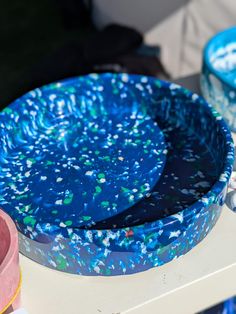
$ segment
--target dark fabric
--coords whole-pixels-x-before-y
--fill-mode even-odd
[[[91,69],[86,63],[83,57],[83,47],[79,44],[75,42],[70,42],[44,58],[30,70],[30,80],[31,84],[30,89],[58,80],[68,77],[72,77],[77,75],[82,74],[88,73]]]
[[[167,75],[160,62],[160,47],[144,46],[142,35],[137,31],[128,27],[112,24],[100,31],[95,30],[91,20],[92,0],[44,0],[30,2],[26,0],[18,1],[14,0],[3,3],[0,13],[0,38],[1,42],[0,55],[0,108],[4,107],[12,101],[32,88],[72,76],[81,75],[93,72],[121,72],[138,73],[163,77]]]
[[[30,74],[30,89],[58,80],[69,77],[94,72],[123,72],[140,74],[156,76],[162,78],[167,78],[169,77],[161,63],[159,58],[160,52],[160,48],[155,46],[153,47],[142,44],[143,40],[141,34],[130,28],[113,24],[107,27],[102,31],[96,32],[81,44],[75,40],[71,41],[44,58],[31,69]]]
[[[88,25],[79,25],[81,21],[80,14],[67,0],[62,2],[73,8],[67,10],[61,7],[57,0],[42,0],[38,1],[20,0],[13,0],[9,1],[1,1],[0,20],[0,39],[1,43],[0,50],[0,109],[4,108],[12,101],[26,92],[33,86],[37,86],[36,82],[33,81],[36,75],[32,75],[33,68],[45,73],[44,78],[49,71],[48,78],[40,80],[42,84],[50,80],[51,63],[43,69],[39,69],[40,65],[46,61],[43,61],[58,52],[64,47],[68,45],[68,41],[73,41],[77,44],[82,44],[87,37],[94,31],[89,18]],[[62,15],[65,10],[69,21],[78,20],[78,26],[73,28],[69,28]],[[58,61],[56,65],[63,68],[63,63]],[[52,76],[52,80],[60,78],[56,76]],[[75,5],[81,0],[75,0]],[[73,17],[70,15],[75,11]],[[72,59],[71,54],[67,53]]]
[[[54,0],[55,4],[59,8],[64,25],[66,28],[71,29],[78,28],[82,26],[87,26],[91,24],[91,1],[87,1],[86,3],[82,0]]]
[[[106,27],[101,31],[96,33],[89,38],[85,44],[84,49],[84,55],[87,62],[92,63],[102,63],[111,61],[112,59],[124,54],[126,54],[135,49],[139,47],[142,43],[143,39],[141,34],[135,30],[131,28],[123,26],[113,24]]]

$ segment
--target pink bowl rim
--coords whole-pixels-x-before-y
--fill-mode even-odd
[[[8,249],[6,254],[1,264],[0,265],[0,277],[1,279],[1,274],[4,273],[4,272],[12,261],[13,261],[15,254],[18,254],[18,233],[15,225],[11,218],[3,211],[0,208],[0,219],[3,219],[4,223],[5,222],[9,232],[10,236],[10,241]]]

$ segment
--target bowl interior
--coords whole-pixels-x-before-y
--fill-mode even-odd
[[[149,113],[158,124],[164,133],[168,152],[166,159],[166,164],[160,179],[150,193],[143,199],[125,212],[107,220],[96,224],[94,228],[102,229],[106,229],[112,226],[117,228],[140,224],[157,220],[167,216],[173,215],[192,205],[203,197],[206,193],[210,191],[215,183],[219,180],[226,163],[227,152],[230,144],[226,137],[227,127],[220,124],[218,114],[210,109],[200,97],[176,86],[173,84],[169,86],[161,83],[159,88],[155,85],[155,81],[151,81],[153,90],[148,102]]]
[[[177,213],[197,202],[207,193],[212,190],[215,183],[221,181],[226,184],[225,170],[231,137],[226,136],[230,133],[219,116],[198,96],[173,84],[166,83],[152,78],[135,75],[121,75],[105,74],[87,76],[49,85],[28,93],[5,110],[0,117],[1,126],[0,183],[0,203],[5,210],[29,232],[36,223],[43,225],[46,231],[51,232],[57,227],[91,227],[90,221],[91,215],[85,215],[88,209],[98,215],[91,228],[115,228],[136,225],[155,220]],[[140,178],[134,170],[130,175],[139,179],[134,188],[140,198],[132,199],[127,209],[119,213],[113,203],[115,186],[109,184],[104,194],[95,187],[95,192],[106,198],[98,198],[103,208],[113,209],[112,215],[102,216],[93,195],[85,195],[90,202],[91,207],[83,201],[84,208],[80,209],[81,197],[91,186],[90,176],[95,164],[89,165],[89,177],[85,173],[84,180],[77,176],[75,166],[82,167],[76,163],[82,157],[82,162],[89,160],[89,150],[96,153],[92,146],[82,154],[83,146],[73,147],[74,143],[78,144],[83,132],[94,119],[100,119],[99,130],[105,131],[114,128],[109,126],[109,119],[102,119],[105,110],[106,114],[113,117],[116,125],[130,123],[135,130],[140,124],[140,129],[132,135],[131,144],[137,140],[137,151],[133,145],[130,154],[132,161],[137,157],[143,158],[143,167],[137,168]],[[96,186],[100,187],[105,181],[104,171],[96,179]],[[124,196],[132,196],[131,189],[126,186],[122,190]],[[82,129],[77,125],[81,114],[86,122]],[[108,160],[114,156],[112,149],[108,147],[107,156]],[[80,194],[75,183],[76,179],[82,187]],[[219,185],[214,193],[221,193],[223,186]],[[114,162],[114,171],[123,167]],[[120,180],[128,181],[125,172]],[[91,143],[97,131],[88,138]],[[148,185],[142,184],[143,174]],[[64,177],[58,175],[65,168]],[[70,191],[75,185],[75,189],[72,196]],[[137,133],[145,137],[136,138]],[[77,217],[83,217],[82,221],[78,221]],[[140,144],[143,149],[140,157]],[[112,178],[119,177],[116,172]],[[72,147],[68,153],[68,146]],[[159,174],[159,180],[155,181]],[[111,200],[107,202],[109,195]]]
[[[160,176],[165,163],[166,151],[164,136],[158,125],[149,115],[147,109],[141,98],[137,99],[133,92],[124,81],[107,76],[91,76],[60,83],[53,84],[31,92],[22,97],[4,110],[0,116],[1,149],[0,158],[0,193],[2,198],[0,202],[7,212],[32,227],[38,221],[45,223],[55,223],[63,227],[77,227],[91,224],[119,213],[125,210],[141,199],[153,188]],[[142,85],[137,83],[135,88],[142,94]]]

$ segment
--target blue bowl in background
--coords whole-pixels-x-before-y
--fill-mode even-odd
[[[220,114],[224,117],[232,131],[236,133],[236,27],[233,27],[217,34],[212,38],[210,40],[206,45],[203,52],[203,62],[201,78],[200,82],[202,93],[206,100],[213,105]]]
[[[83,76],[48,85],[30,92],[6,108],[0,115],[0,131],[4,135],[1,142],[2,152],[0,167],[0,188],[1,194],[0,205],[14,220],[19,231],[20,249],[22,254],[41,264],[54,269],[76,274],[105,276],[131,274],[164,264],[186,253],[199,243],[212,229],[220,215],[225,197],[234,159],[234,147],[229,129],[219,114],[199,96],[175,84],[161,81],[151,77],[122,74],[103,74]],[[137,108],[137,104],[142,104],[142,109],[151,119],[151,125],[156,124],[164,137],[166,160],[159,178],[152,188],[146,192],[142,199],[138,200],[127,209],[99,221],[81,225],[61,221],[53,211],[60,208],[63,210],[65,204],[56,204],[53,209],[46,203],[41,216],[39,209],[40,199],[33,197],[37,192],[37,188],[31,193],[30,189],[32,182],[36,184],[43,174],[33,171],[47,159],[49,155],[56,156],[57,148],[48,146],[44,143],[45,153],[40,159],[27,157],[38,143],[38,130],[43,139],[54,136],[51,127],[56,112],[60,119],[56,125],[57,131],[73,130],[74,121],[78,121],[80,114],[74,119],[74,115],[81,111],[81,102],[84,109],[92,104],[83,97],[91,88],[96,87],[95,92],[88,95],[93,98],[93,105],[99,109],[106,100],[112,108],[125,100],[125,107]],[[22,161],[26,159],[26,165],[35,176],[25,176],[27,197],[17,187],[22,178],[15,169],[23,170]],[[65,115],[70,112],[69,124],[65,130]],[[5,196],[11,196],[16,208],[12,208],[10,201]],[[24,156],[14,153],[24,148],[25,152]],[[46,162],[46,166],[56,170],[57,166]],[[17,123],[16,139],[11,132],[16,128],[14,118]],[[65,145],[60,145],[58,149],[66,151]],[[11,182],[13,175],[17,183]],[[49,182],[55,178],[51,174]],[[75,142],[71,141],[67,145]]]

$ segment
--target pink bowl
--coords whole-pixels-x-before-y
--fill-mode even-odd
[[[18,234],[15,226],[13,222],[10,217],[1,210],[0,211],[0,297],[0,313],[2,313],[10,303],[14,310],[19,306],[20,293],[19,290],[21,278],[19,264],[18,238]]]

